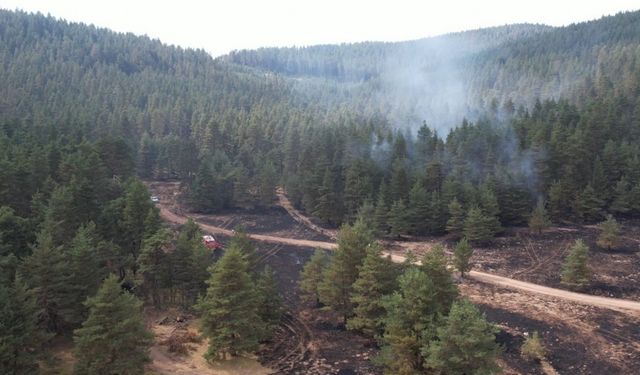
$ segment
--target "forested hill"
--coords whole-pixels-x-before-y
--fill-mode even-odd
[[[235,51],[219,59],[299,78],[320,78],[331,81],[346,83],[351,90],[349,100],[356,103],[367,102],[383,108],[398,121],[403,121],[408,113],[438,126],[443,121],[448,129],[464,116],[475,118],[478,112],[493,105],[522,106],[531,107],[536,100],[565,98],[576,104],[582,103],[596,92],[611,91],[623,95],[634,95],[639,80],[635,68],[638,63],[640,43],[640,12],[636,11],[606,17],[593,21],[555,28],[537,25],[513,25],[477,30],[406,42],[392,43],[364,43],[293,48],[268,48],[253,50]],[[361,89],[353,90],[354,84]]]
[[[34,166],[47,165],[55,177],[61,156],[85,140],[129,149],[141,178],[180,178],[188,189],[187,201],[194,210],[208,211],[234,207],[270,206],[276,184],[284,186],[295,205],[334,226],[353,219],[362,207],[376,210],[378,233],[444,233],[452,216],[460,220],[473,213],[485,215],[493,233],[503,226],[525,224],[538,198],[545,200],[554,220],[599,221],[605,214],[640,215],[640,131],[640,31],[640,11],[561,28],[530,25],[505,26],[404,43],[376,43],[238,52],[216,60],[202,52],[163,45],[160,41],[21,12],[0,11],[0,164],[0,203],[27,214],[30,200],[44,185]],[[557,96],[566,99],[544,101]]]
[[[208,121],[209,114],[236,111],[246,111],[259,102],[269,106],[284,100],[287,95],[287,87],[276,79],[249,73],[244,69],[216,63],[205,51],[184,49],[163,44],[157,40],[107,30],[81,24],[67,22],[46,16],[0,10],[0,109],[4,116],[29,117],[37,122],[58,123],[76,122],[96,132],[123,131],[136,136],[145,133],[158,137],[174,134],[188,137],[193,126],[201,121]]]
[[[517,24],[456,33],[404,42],[365,42],[335,45],[318,45],[306,47],[273,48],[262,48],[255,50],[247,50],[233,51],[227,55],[219,58],[220,60],[253,67],[292,76],[302,77],[309,76],[348,82],[359,82],[377,78],[385,74],[387,70],[394,66],[409,66],[418,63],[425,67],[439,63],[445,59],[454,59],[467,57],[514,40],[518,40],[542,33],[553,28],[544,25]]]

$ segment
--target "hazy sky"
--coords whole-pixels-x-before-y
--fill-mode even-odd
[[[208,0],[154,1],[138,0],[0,0],[0,8],[47,13],[59,18],[93,24],[118,31],[144,34],[170,44],[204,49],[216,56],[233,50],[269,46],[298,46],[325,43],[353,42],[370,40],[387,41],[406,40],[483,27],[525,22],[559,26],[592,19],[626,10],[640,10],[639,0],[533,0],[526,1],[504,0],[424,0],[420,1],[398,0],[385,1],[371,0]]]

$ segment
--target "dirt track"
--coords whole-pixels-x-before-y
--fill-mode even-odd
[[[616,310],[623,312],[628,311],[640,312],[640,302],[596,296],[568,291],[539,285],[476,271],[470,271],[469,276],[476,280],[511,289],[516,289],[541,295],[548,296],[588,305]]]
[[[318,241],[288,238],[266,235],[256,234],[248,234],[249,237],[257,241],[265,242],[275,244],[282,244],[302,247],[319,248],[330,250],[334,250],[338,247],[335,243],[329,242]],[[184,224],[190,217],[203,229],[207,232],[226,236],[233,236],[233,231],[231,230],[203,223],[198,220],[194,217],[179,215],[169,210],[166,206],[160,205],[160,213],[161,217],[168,221],[179,224]]]
[[[505,277],[477,271],[470,271],[469,276],[475,280],[499,286],[575,302],[587,305],[622,311],[631,311],[640,314],[640,302],[627,300],[595,296],[542,286]],[[334,242],[315,241],[256,234],[248,234],[252,239],[269,243],[289,245],[303,247],[320,248],[330,250],[334,250],[338,247]],[[178,215],[164,205],[160,205],[161,216],[166,220],[179,224],[183,224],[188,220],[188,216]],[[202,223],[193,218],[206,232],[228,236],[233,236],[233,231],[226,229]],[[386,253],[395,262],[399,263],[404,262],[406,258],[400,254]],[[284,207],[287,211],[291,210],[298,213],[294,217],[303,217],[290,204]],[[283,194],[279,194],[282,202]]]
[[[506,348],[500,364],[506,374],[545,374],[542,368],[522,359],[519,348],[529,332],[539,331],[547,349],[549,364],[559,372],[586,375],[598,373],[640,374],[638,334],[640,336],[640,313],[611,304],[611,298],[604,298],[606,307],[598,307],[602,301],[590,300],[594,295],[574,294],[564,290],[549,288],[553,293],[548,294],[541,282],[529,280],[512,280],[511,271],[494,278],[494,270],[500,272],[501,268],[493,268],[487,254],[478,265],[483,267],[474,276],[460,280],[459,287],[462,295],[472,300],[501,331],[496,340]],[[232,233],[231,228],[243,226],[254,238],[261,255],[271,267],[283,271],[278,273],[279,288],[292,298],[290,312],[309,326],[313,334],[310,339],[305,339],[305,330],[292,326],[296,333],[285,332],[259,356],[265,366],[276,369],[294,366],[299,373],[325,374],[343,370],[350,374],[378,374],[369,359],[377,354],[358,336],[349,331],[341,331],[335,324],[340,319],[325,312],[301,304],[297,299],[297,276],[317,245],[330,250],[336,247],[330,232],[319,232],[293,216],[283,207],[274,207],[264,210],[219,212],[214,215],[186,213],[180,197],[181,188],[178,182],[148,182],[152,193],[160,196],[163,216],[170,222],[180,224],[191,218],[200,224],[204,230],[219,234],[223,241]],[[439,238],[417,238],[412,241],[384,241],[384,247],[391,253],[396,262],[404,262],[404,256],[410,253],[421,255],[440,242]],[[303,361],[281,360],[303,342],[307,353]],[[495,246],[503,251],[521,248],[515,236],[514,245],[504,250],[504,246]],[[334,371],[309,371],[330,366]],[[518,270],[527,265],[515,264],[512,269]],[[540,254],[543,263],[550,253]],[[631,232],[635,238],[640,238],[640,232]],[[555,240],[557,236],[550,236],[549,242]],[[491,278],[482,281],[484,275]]]
[[[628,300],[603,297],[574,292],[553,288],[505,277],[477,271],[470,271],[469,276],[475,280],[499,286],[552,297],[588,305],[622,311],[629,311],[640,312],[640,302]],[[278,189],[277,193],[280,205],[287,210],[295,220],[310,224],[314,230],[319,227],[314,224],[300,212],[294,208],[282,190]],[[396,254],[387,253],[394,262],[400,263],[406,260],[404,256]],[[404,247],[404,243],[397,243],[399,246]]]

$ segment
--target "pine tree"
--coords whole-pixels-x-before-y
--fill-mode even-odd
[[[620,246],[620,229],[619,225],[615,219],[612,215],[608,215],[606,220],[599,225],[601,232],[597,240],[597,244],[602,247],[608,250],[614,249]]]
[[[60,247],[54,246],[52,236],[46,228],[38,234],[37,243],[31,256],[26,258],[20,267],[20,273],[28,283],[29,287],[34,290],[36,300],[40,309],[39,316],[39,324],[49,332],[63,333],[72,326],[68,318],[76,315],[78,309],[82,309],[82,306],[76,306],[73,294],[69,289],[69,285],[71,277],[67,258]]]
[[[143,240],[145,236],[146,230],[145,222],[149,223],[148,218],[150,209],[154,208],[150,200],[150,196],[142,181],[135,180],[130,182],[127,187],[123,213],[123,221],[122,226],[126,231],[123,233],[125,250],[129,252],[133,259],[137,259],[141,249]]]
[[[410,226],[409,217],[409,213],[403,201],[398,199],[392,206],[389,212],[389,216],[388,221],[390,228],[390,232],[391,236],[398,237],[409,232]]]
[[[540,235],[542,231],[550,226],[550,221],[547,214],[544,201],[541,199],[539,199],[535,208],[531,214],[529,221],[529,228],[533,231]]]
[[[205,358],[210,361],[218,359],[225,359],[227,355],[236,356],[257,350],[261,332],[265,329],[258,313],[259,301],[254,284],[249,273],[249,264],[238,245],[232,243],[224,255],[217,263],[210,267],[211,277],[207,282],[208,288],[205,296],[198,301],[196,308],[201,315],[201,322],[202,334],[209,339],[209,346]]]
[[[497,198],[495,194],[491,188],[487,185],[483,185],[480,189],[480,201],[481,205],[482,213],[485,217],[486,223],[491,231],[492,235],[501,231],[501,224],[499,220],[500,212],[500,207],[498,203]]]
[[[375,208],[373,220],[374,224],[374,230],[377,236],[383,236],[387,234],[389,230],[388,220],[388,216],[389,210],[386,204],[385,199],[382,195],[379,195]]]
[[[499,214],[500,221],[505,224],[518,226],[524,224],[530,212],[531,201],[530,192],[524,183],[527,180],[527,176],[519,176],[518,180],[506,182],[498,191],[498,199],[500,211]]]
[[[206,282],[209,276],[208,268],[213,264],[214,260],[211,253],[211,250],[204,246],[200,236],[196,240],[193,241],[193,273],[191,276],[194,282],[193,289],[193,297],[196,298],[197,296],[205,293],[207,289]]]
[[[531,360],[540,361],[544,359],[546,355],[546,351],[542,343],[539,335],[537,331],[534,331],[532,335],[527,337],[521,347],[521,356],[527,360]]]
[[[599,157],[596,157],[592,173],[591,184],[598,199],[603,200],[607,200],[609,196],[609,188],[603,165]]]
[[[348,320],[347,325],[347,329],[359,330],[370,336],[375,337],[383,333],[386,310],[383,303],[383,297],[392,293],[397,287],[398,267],[388,258],[382,257],[382,247],[378,244],[374,242],[367,250],[367,254],[360,269],[358,278],[353,285],[353,292],[351,298],[354,308],[354,317]]]
[[[7,206],[0,206],[0,256],[5,256],[10,254],[14,254],[18,257],[24,257],[30,254],[29,244],[32,240],[32,234],[30,233],[28,220],[15,215],[15,211],[11,208]]]
[[[639,182],[632,188],[630,193],[631,201],[631,211],[635,214],[640,214],[640,182]]]
[[[458,290],[456,286],[453,282],[451,271],[447,268],[447,259],[443,246],[438,244],[423,256],[420,268],[424,271],[427,277],[432,281],[435,292],[436,298],[434,309],[440,314],[445,315],[449,310],[451,305],[458,295]]]
[[[256,289],[258,296],[258,314],[263,324],[263,329],[260,336],[262,341],[271,339],[275,328],[279,325],[283,312],[282,299],[277,289],[277,285],[275,277],[275,272],[267,265],[259,275],[256,284]]]
[[[199,293],[202,285],[206,279],[198,270],[200,260],[196,259],[198,250],[202,246],[200,229],[190,218],[181,229],[176,242],[174,251],[169,255],[170,261],[171,272],[173,280],[173,284],[177,290],[182,304],[185,308],[189,307],[195,303],[196,297]],[[204,265],[199,266],[208,265],[209,261],[204,261]]]
[[[240,226],[235,228],[235,232],[230,242],[229,247],[235,247],[240,251],[247,262],[249,271],[253,279],[253,276],[257,275],[258,267],[258,255],[256,251],[255,247],[252,241],[246,232],[244,227]]]
[[[258,200],[261,206],[267,207],[271,205],[275,197],[275,190],[277,182],[277,172],[275,167],[271,161],[267,161],[262,167],[260,171],[259,178]]]
[[[462,206],[455,197],[448,205],[449,214],[449,218],[447,222],[446,229],[448,232],[456,238],[460,238],[463,234],[465,218],[465,212]]]
[[[427,276],[425,272],[415,267],[410,267],[398,278],[399,290],[385,299],[384,306],[388,313],[384,321],[385,329],[382,341],[382,349],[378,361],[385,369],[385,374],[404,375],[411,375],[420,373],[424,370],[422,357],[420,353],[421,347],[425,341],[435,336],[437,321],[437,292],[432,280]]]
[[[441,187],[443,183],[443,178],[442,163],[437,160],[433,160],[427,165],[425,179],[425,184],[427,191],[432,192],[436,191],[440,191]]]
[[[482,213],[480,209],[476,207],[472,207],[468,212],[467,216],[464,222],[464,236],[473,243],[484,244],[488,243],[494,237],[493,226],[493,221]]]
[[[74,330],[75,356],[77,360],[74,373],[78,375],[106,375],[113,374],[132,375],[144,373],[144,365],[149,362],[148,350],[152,343],[152,334],[146,329],[142,313],[142,303],[133,295],[122,290],[116,276],[112,275],[105,280],[95,296],[88,299],[85,304],[89,310],[89,316],[80,329]]]
[[[389,186],[390,194],[390,198],[395,201],[399,200],[406,201],[408,199],[408,195],[410,187],[410,182],[405,164],[407,159],[401,158],[395,159],[392,165],[391,178]]]
[[[601,210],[603,203],[597,196],[594,189],[589,185],[587,185],[584,190],[580,193],[576,199],[575,204],[576,213],[580,219],[584,222],[593,222],[599,220],[601,217]]]
[[[254,198],[250,192],[251,183],[246,168],[241,164],[236,170],[234,174],[234,183],[233,198],[235,206],[248,209],[253,208],[255,202]]]
[[[470,260],[473,254],[473,249],[470,245],[466,238],[462,238],[456,245],[454,252],[454,263],[456,268],[460,273],[463,278],[465,273],[471,269]]]
[[[366,160],[356,159],[347,168],[345,174],[344,203],[346,210],[349,219],[353,219],[358,209],[368,200],[373,199],[373,185],[371,177],[371,166]]]
[[[427,222],[427,228],[429,233],[438,235],[444,233],[446,229],[447,219],[446,209],[443,204],[440,193],[434,190],[431,194],[429,206],[429,210]]]
[[[51,235],[52,245],[59,246],[67,242],[72,239],[79,225],[74,210],[73,195],[69,187],[63,186],[58,186],[52,193],[47,205],[45,212],[45,219],[42,225]]]
[[[318,197],[314,208],[312,214],[322,220],[329,224],[334,223],[334,207],[336,203],[333,194],[333,177],[330,168],[326,168],[325,171],[322,185],[318,189]]]
[[[428,367],[436,371],[436,373],[457,375],[472,374],[492,374],[500,372],[500,367],[495,363],[501,350],[495,340],[495,334],[499,331],[493,324],[489,323],[477,308],[469,300],[464,299],[453,304],[450,312],[443,325],[437,329],[437,340],[424,347],[422,351]]]
[[[375,236],[375,218],[374,216],[375,212],[375,208],[371,201],[367,200],[363,204],[358,210],[355,219],[363,223],[366,227],[371,229]]]
[[[219,208],[214,200],[217,192],[216,185],[216,181],[213,175],[210,163],[210,158],[206,158],[201,161],[194,179],[190,187],[190,205],[195,209],[202,212],[209,212],[214,209],[219,209]]]
[[[153,205],[149,209],[145,218],[144,223],[143,240],[147,239],[151,237],[157,233],[162,227],[162,223],[161,219],[159,215],[159,209]]]
[[[70,304],[78,307],[70,311],[67,318],[70,324],[78,326],[85,320],[87,311],[82,305],[87,298],[94,295],[100,286],[101,281],[110,273],[103,262],[112,257],[104,252],[109,251],[107,244],[97,241],[97,235],[94,223],[90,223],[80,227],[70,244],[66,254],[68,260],[69,276],[67,288],[70,298],[74,300]]]
[[[156,146],[152,140],[146,132],[140,137],[140,146],[138,149],[138,164],[137,168],[140,176],[145,177],[149,177],[153,175],[155,165],[156,165],[157,154],[157,150]]]
[[[299,286],[301,293],[301,297],[303,301],[314,302],[317,306],[320,302],[319,287],[323,279],[324,270],[329,262],[329,259],[324,251],[320,249],[316,249],[311,259],[305,264],[300,276]]]
[[[38,307],[34,291],[27,288],[21,280],[18,279],[7,285],[0,281],[0,328],[0,373],[10,375],[26,375],[38,373],[38,362],[42,355],[43,347],[47,341],[48,337],[38,326]]]
[[[409,204],[408,221],[411,232],[418,234],[423,234],[427,231],[429,215],[431,211],[429,196],[426,189],[418,182],[416,182],[411,190],[409,194]]]
[[[358,269],[361,265],[366,255],[366,248],[373,240],[369,229],[365,227],[363,223],[357,221],[353,226],[343,225],[338,235],[338,248],[332,257],[330,262],[323,272],[323,279],[318,288],[321,302],[343,317],[344,324],[348,317],[352,315],[353,305],[351,301],[351,296],[354,283],[358,277]]]
[[[632,197],[630,185],[626,177],[624,177],[617,182],[613,194],[614,199],[611,204],[610,208],[612,212],[619,214],[625,214],[629,213],[632,209]]]
[[[588,260],[588,246],[579,238],[571,248],[569,254],[565,260],[562,271],[561,279],[563,283],[573,286],[580,287],[589,283],[590,277],[590,271],[587,264]]]
[[[170,233],[163,229],[144,241],[143,248],[137,261],[139,268],[138,275],[141,279],[140,282],[143,292],[147,299],[150,299],[156,308],[161,306],[161,291],[167,284],[167,278],[169,277],[168,248],[171,244]]]
[[[568,216],[569,205],[567,203],[569,196],[566,192],[565,186],[559,181],[554,181],[551,185],[549,189],[549,207],[551,219],[556,222]]]

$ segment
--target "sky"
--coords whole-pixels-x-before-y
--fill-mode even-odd
[[[225,54],[232,50],[367,41],[395,41],[408,40],[454,32],[514,23],[539,23],[558,26],[595,19],[623,11],[640,9],[639,0],[608,0],[604,1],[548,0],[523,1],[507,0],[424,0],[420,1],[400,0],[385,1],[373,0],[201,0],[154,0],[0,0],[0,8],[44,13],[70,21],[87,23],[121,32],[130,32],[160,40],[164,43],[205,50],[214,56]]]

